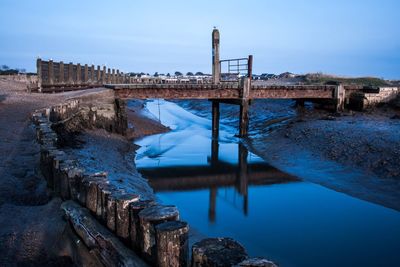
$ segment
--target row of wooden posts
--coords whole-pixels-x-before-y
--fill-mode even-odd
[[[65,64],[62,62],[55,62],[52,60],[45,61],[39,58],[37,60],[37,69],[39,88],[46,87],[60,87],[68,85],[69,86],[74,85],[78,87],[81,86],[100,86],[105,84],[128,83],[134,83],[134,77],[130,77],[122,72],[118,69],[97,66],[85,64],[84,65],[71,63]]]

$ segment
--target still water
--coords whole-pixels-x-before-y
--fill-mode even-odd
[[[236,130],[226,125],[221,126],[219,141],[211,141],[211,121],[193,114],[173,103],[160,100],[146,102],[147,109],[165,125],[169,126],[173,131],[167,133],[146,137],[135,142],[142,147],[137,151],[136,164],[143,177],[147,177],[161,203],[178,205],[181,215],[181,219],[189,222],[190,226],[202,235],[220,237],[225,236],[234,238],[246,247],[249,255],[266,257],[283,266],[400,266],[400,213],[396,211],[352,197],[300,179],[277,170],[246,149],[234,135]]]

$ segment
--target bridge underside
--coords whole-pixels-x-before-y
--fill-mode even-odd
[[[173,84],[175,85],[161,84],[148,85],[132,84],[119,84],[115,85],[106,85],[107,88],[115,89],[116,97],[124,99],[147,99],[152,98],[175,99],[241,99],[241,90],[238,86],[221,84],[217,85],[191,84],[183,85]],[[324,99],[333,99],[336,86],[323,85],[325,86],[252,86],[249,95],[249,99]]]

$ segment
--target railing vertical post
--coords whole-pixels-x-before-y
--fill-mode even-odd
[[[248,58],[248,76],[250,79],[251,81],[252,77],[252,71],[253,59],[253,55],[249,55]]]
[[[49,60],[48,63],[48,83],[51,85],[53,85],[54,81],[54,69],[53,60]]]

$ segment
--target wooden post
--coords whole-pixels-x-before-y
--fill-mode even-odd
[[[250,79],[251,81],[252,77],[252,71],[253,59],[253,55],[249,55],[248,58],[248,76]]]
[[[341,84],[339,84],[335,89],[334,93],[335,109],[336,112],[339,112],[344,110],[345,102],[345,90],[343,85]]]
[[[218,29],[214,29],[212,33],[212,72],[213,84],[218,84],[220,81],[220,61],[219,56],[220,52],[219,51],[220,39],[220,35]]]
[[[122,194],[116,197],[116,232],[117,236],[121,238],[122,240],[127,241],[129,240],[130,228],[130,219],[129,212],[130,214],[129,205],[130,203],[135,202],[139,200],[139,196],[134,194]]]
[[[247,163],[248,152],[247,148],[241,143],[238,143],[238,155],[239,169],[238,186],[238,190],[240,194],[244,197],[243,208],[244,214],[247,215],[248,207],[247,196],[248,198],[248,161]]]
[[[95,69],[93,63],[90,68],[91,69],[90,73],[91,71],[90,77],[92,85],[93,84],[95,80],[95,76],[94,71]]]
[[[72,62],[70,62],[68,68],[68,82],[69,84],[73,84],[74,82],[73,71],[74,67]]]
[[[184,266],[188,266],[188,251],[189,247],[188,242],[188,237],[189,227],[186,222],[178,221],[170,221],[158,225],[155,227],[156,231],[156,240],[157,262],[157,267]]]
[[[130,212],[130,234],[131,246],[134,250],[139,251],[140,249],[141,239],[140,239],[142,235],[140,228],[139,213],[144,209],[155,205],[155,202],[151,200],[141,200],[133,202],[129,204]]]
[[[106,84],[106,80],[107,82],[106,77],[106,66],[103,66],[102,77],[102,83],[103,85]]]
[[[112,69],[108,68],[107,77],[107,83],[110,84],[111,82],[111,70]]]
[[[48,63],[48,84],[53,85],[54,83],[54,69],[53,60],[49,60]]]
[[[246,136],[248,133],[248,128],[249,118],[248,114],[249,110],[249,99],[251,82],[250,78],[243,78],[242,82],[241,99],[240,111],[239,126],[239,136],[242,137]]]
[[[37,61],[36,65],[37,67],[38,84],[38,91],[41,92],[42,92],[42,62],[40,58],[38,58]]]
[[[220,117],[219,102],[216,100],[212,100],[212,138],[214,139],[218,139],[219,135],[219,121]]]
[[[98,64],[97,69],[97,74],[96,78],[97,76],[96,83],[96,84],[100,84],[101,82],[101,74],[100,67]]]
[[[59,64],[59,83],[62,84],[64,83],[64,64],[62,60]]]
[[[81,84],[82,81],[81,76],[81,66],[79,62],[76,66],[76,78],[77,76],[76,81],[77,84]]]
[[[114,84],[115,84],[115,69],[112,69],[111,83]]]
[[[84,66],[84,81],[82,81],[86,84],[89,83],[88,65],[86,63]]]
[[[174,206],[167,206],[158,205],[150,207],[144,209],[138,214],[140,222],[141,232],[142,236],[141,237],[141,251],[144,257],[150,262],[155,263],[156,261],[156,243],[155,226],[161,223],[168,221],[172,221],[179,220],[179,214],[178,209]]]
[[[120,73],[118,68],[116,71],[116,79],[115,83],[118,83],[116,84],[120,83]]]

